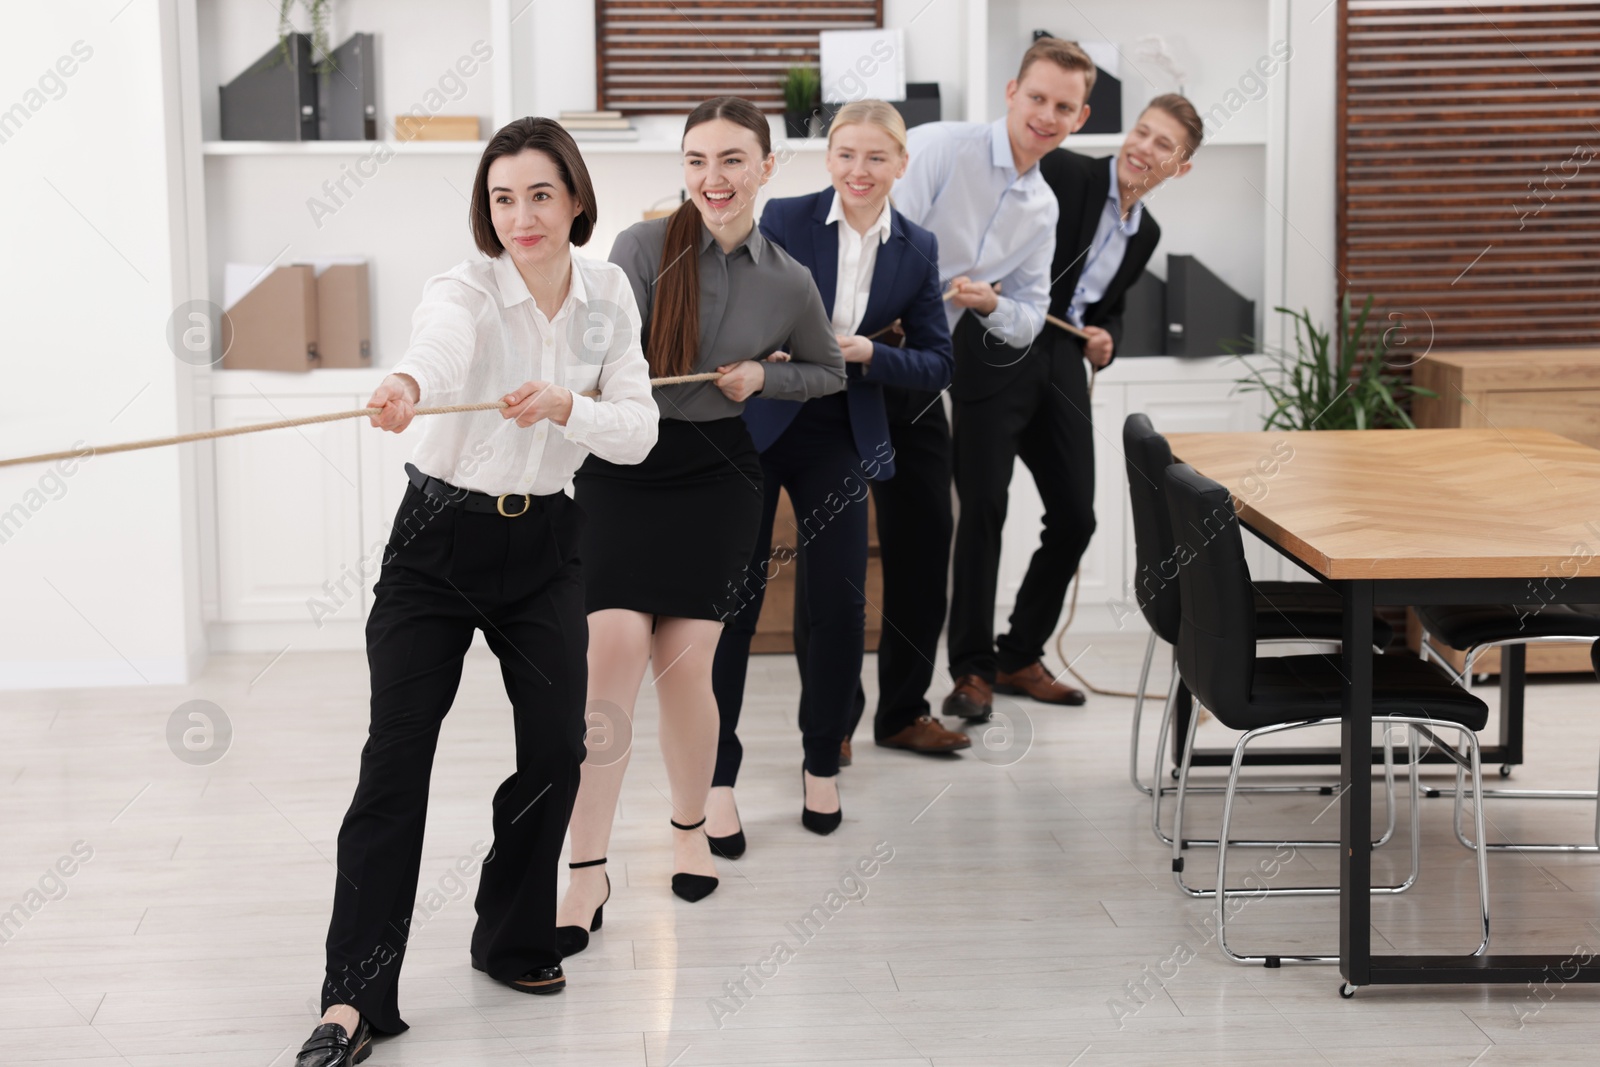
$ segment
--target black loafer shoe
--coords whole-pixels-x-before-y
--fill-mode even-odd
[[[362,1062],[370,1055],[372,1047],[372,1034],[367,1022],[363,1017],[358,1025],[354,1036],[350,1035],[343,1026],[335,1023],[320,1023],[301,1048],[294,1063],[294,1067],[348,1067]]]
[[[515,979],[509,980],[496,979],[514,990],[528,994],[543,995],[558,993],[564,990],[566,981],[562,967],[558,964],[550,967],[536,968]],[[475,957],[471,963],[475,970],[486,972],[486,968]]]

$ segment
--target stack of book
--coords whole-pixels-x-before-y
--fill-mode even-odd
[[[563,111],[559,114],[558,122],[573,135],[574,139],[580,141],[638,141],[639,131],[617,110],[591,111]]]

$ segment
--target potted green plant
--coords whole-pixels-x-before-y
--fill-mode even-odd
[[[1389,344],[1385,333],[1368,333],[1366,326],[1375,300],[1369,295],[1359,314],[1353,318],[1348,294],[1342,299],[1336,337],[1316,327],[1309,310],[1294,311],[1280,306],[1274,310],[1294,319],[1295,352],[1266,350],[1268,367],[1251,367],[1247,377],[1236,380],[1240,390],[1265,392],[1271,402],[1262,429],[1270,430],[1416,428],[1405,407],[1412,396],[1436,396],[1432,391],[1411,385],[1388,366]],[[1255,351],[1249,338],[1223,346],[1235,355]]]
[[[817,108],[821,80],[819,69],[812,67],[796,66],[788,69],[784,78],[785,114],[785,136],[792,138],[805,138],[811,136],[811,120]]]
[[[329,73],[333,68],[329,35],[329,27],[334,0],[279,0],[279,46],[281,59],[286,62],[290,61],[288,38],[295,30],[291,20],[291,13],[296,3],[305,8],[310,18],[313,55],[318,57],[315,69],[320,73]]]

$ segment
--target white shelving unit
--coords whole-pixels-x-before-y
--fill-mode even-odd
[[[318,141],[296,142],[244,141],[207,141],[202,145],[205,156],[249,156],[363,155],[373,152],[381,145],[400,155],[464,155],[477,158],[487,145],[487,141]],[[596,155],[661,154],[677,155],[680,151],[678,142],[653,138],[636,141],[578,141],[585,158]],[[774,152],[823,154],[827,142],[820,138],[775,140]]]
[[[219,426],[360,406],[406,346],[412,309],[426,279],[475,254],[466,223],[470,185],[485,142],[234,142],[218,140],[217,89],[276,41],[276,6],[215,0],[177,0],[186,154],[181,201],[186,205],[188,285],[193,298],[219,300],[225,262],[284,263],[331,255],[364,255],[371,261],[373,368],[298,374],[193,368],[194,425]],[[367,562],[385,537],[404,484],[398,473],[417,436],[380,434],[356,419],[300,434],[286,432],[226,440],[196,453],[203,599],[210,648],[268,652],[360,647],[372,577]],[[340,0],[335,9],[334,43],[358,29],[378,34],[379,116],[385,123],[444,84],[439,114],[478,114],[485,135],[516,115],[593,106],[592,28],[560,10],[519,0],[438,0]],[[925,18],[908,28],[908,46],[928,65],[911,80],[941,80],[948,118],[991,119],[1007,75],[992,56],[1021,50],[1026,41],[1002,43],[1032,24],[1131,44],[1152,25],[1165,24],[1176,55],[1201,57],[1186,88],[1202,107],[1281,31],[1287,0],[1222,0],[1202,6],[1175,0],[1088,0],[1063,7],[1049,0],[953,0],[960,6],[940,16],[945,26],[966,27],[962,44]],[[1272,207],[1283,173],[1280,101],[1272,97],[1233,117],[1206,146],[1192,175],[1162,190],[1152,209],[1164,225],[1163,251],[1193,251],[1267,309],[1278,299],[1283,223]],[[1105,602],[1115,598],[1131,560],[1120,458],[1112,446],[1127,411],[1160,409],[1164,428],[1247,429],[1257,425],[1255,399],[1232,392],[1237,366],[1156,358],[1120,360],[1097,384],[1094,404],[1102,435],[1097,505],[1101,525],[1086,565],[1077,630],[1113,629]],[[602,211],[585,255],[604,258],[616,233],[682,188],[675,119],[645,118],[637,141],[582,144]],[[1002,616],[1036,537],[1038,498],[1024,472],[1014,483],[1000,595]],[[774,134],[781,165],[764,196],[795,196],[824,186],[823,140],[785,141]],[[1116,151],[1120,133],[1072,137],[1068,147],[1098,155]],[[480,41],[493,52],[469,77],[448,73]],[[888,21],[912,19],[922,5],[890,2]],[[1147,95],[1126,76],[1125,114]],[[356,165],[376,154],[386,157],[373,177]],[[316,603],[336,608],[313,619]]]

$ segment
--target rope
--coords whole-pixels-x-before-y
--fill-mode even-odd
[[[0,468],[93,455],[98,456],[266,431],[371,416],[383,408],[365,407],[359,409],[320,414],[245,426],[199,431],[172,436],[148,439],[105,446],[96,446],[0,460]],[[449,414],[504,409],[507,405],[503,401],[485,403],[415,408],[415,415]],[[714,380],[721,376],[715,372],[650,379],[652,387]],[[597,396],[599,392],[591,390],[581,395]]]

